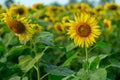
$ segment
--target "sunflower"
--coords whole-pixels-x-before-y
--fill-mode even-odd
[[[77,13],[82,13],[87,12],[92,9],[91,8],[88,4],[85,3],[79,3],[75,5],[75,9],[77,10]]]
[[[69,27],[69,23],[70,17],[69,16],[65,16],[62,18],[62,22],[65,28],[68,29],[69,29],[70,25]]]
[[[98,13],[99,12],[103,10],[103,6],[101,5],[99,5],[95,7],[95,9]]]
[[[19,15],[17,14],[21,15],[19,16],[27,14],[28,10],[24,5],[12,5],[9,10],[11,14],[16,14]]]
[[[65,7],[69,10],[73,10],[75,8],[75,4],[71,3],[69,4]]]
[[[37,32],[41,32],[42,30],[42,26],[41,26],[38,24],[30,24],[33,30],[37,33]]]
[[[119,9],[119,5],[114,2],[110,3],[107,2],[104,6],[105,9],[112,10],[118,10]]]
[[[60,33],[64,33],[65,32],[64,27],[62,24],[63,23],[58,22],[56,23],[55,23],[54,27],[57,32]]]
[[[11,16],[11,14],[5,13],[3,14],[4,16],[3,20],[5,21],[7,25],[12,31],[12,32],[16,33],[14,34],[20,38],[18,39],[24,42],[29,41],[27,40],[31,40],[30,39],[33,35],[35,33],[33,29],[31,24],[29,24],[29,20],[24,17],[20,17],[18,14],[16,17],[14,16],[15,17]]]
[[[51,12],[57,12],[58,10],[58,6],[51,5],[47,7],[47,10]]]
[[[69,16],[64,16],[62,19],[62,23],[65,24],[69,22],[70,18]]]
[[[0,4],[0,10],[2,8],[2,4]]]
[[[112,29],[111,25],[111,21],[107,19],[103,19],[105,20],[103,21],[105,29],[109,31]]]
[[[44,7],[44,4],[42,3],[36,3],[32,5],[32,9],[36,11],[37,11]]]
[[[58,12],[61,13],[65,12],[66,11],[64,7],[60,6],[58,8]]]
[[[99,27],[97,24],[95,17],[89,15],[89,14],[83,13],[85,14],[77,15],[74,16],[75,20],[76,21],[70,20],[70,27],[67,34],[70,35],[70,38],[75,40],[74,41],[74,42],[76,46],[87,47],[88,47],[94,43],[95,43],[95,38],[99,38],[98,37],[101,33],[102,32],[98,29]]]

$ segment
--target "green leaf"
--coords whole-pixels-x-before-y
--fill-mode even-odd
[[[100,54],[99,56],[100,60],[104,59],[110,55],[111,54]]]
[[[19,59],[19,66],[20,66],[23,71],[24,69],[32,59],[33,58],[29,55],[25,55],[27,56],[20,56]]]
[[[86,62],[86,60],[83,64],[84,71],[85,69],[86,71],[89,67],[89,62]]]
[[[53,34],[49,32],[44,32],[46,31],[38,33],[35,35],[36,40],[37,39],[40,39],[42,43],[44,43],[48,45],[55,45],[51,42],[53,42],[53,38],[54,38]]]
[[[3,43],[4,43],[6,47],[10,44],[14,36],[15,35],[11,32],[7,33],[6,33],[3,39]]]
[[[23,51],[25,47],[21,45],[22,46],[15,46],[11,48],[8,55],[7,54],[8,58],[8,59],[12,59],[12,58],[17,56],[21,54]]]
[[[82,69],[79,70],[77,74],[77,78],[78,76],[80,80],[88,80],[89,75],[86,70],[82,68]]]
[[[72,75],[67,76],[62,79],[63,80],[78,80],[80,79],[76,76],[74,75],[76,74],[72,74]]]
[[[4,45],[0,40],[0,52],[6,51],[5,50],[5,46]]]
[[[19,65],[24,72],[28,72],[34,66],[35,63],[38,62],[38,60],[40,60],[46,50],[47,50],[48,47],[45,48],[42,53],[39,53],[35,57],[31,59],[29,56],[27,56],[26,57],[22,59],[22,61],[19,62]],[[26,58],[26,59],[25,59]],[[25,60],[25,61],[24,61]]]
[[[104,42],[100,41],[96,43],[97,44],[95,45],[99,47],[110,46],[110,44],[106,42]]]
[[[20,77],[19,76],[15,76],[9,79],[10,80],[20,80]]]
[[[99,67],[100,59],[101,58],[97,57],[90,63],[90,68],[89,66],[90,70],[94,70],[98,68]]]
[[[66,52],[73,50],[73,49],[77,47],[73,44],[75,43],[72,43],[66,46]]]
[[[101,69],[96,70],[93,74],[92,72],[91,75],[90,80],[106,80],[107,78],[107,71],[106,70],[101,68]]]
[[[97,57],[101,58],[100,59],[100,61],[110,55],[111,54],[99,54],[101,55],[91,57],[90,59],[89,57],[89,61],[90,63]]]
[[[28,80],[28,77],[24,77],[24,78],[21,79],[23,80]]]
[[[69,64],[73,61],[72,60],[80,56],[76,55],[79,53],[77,52],[74,54],[65,61],[62,65],[62,66],[66,66],[71,65]]]
[[[51,75],[49,75],[48,78],[48,80],[62,80],[63,76]]]
[[[73,71],[65,67],[57,66],[51,65],[47,65],[47,67],[46,71],[51,74],[54,75],[62,76],[66,76],[70,75],[74,73]]]
[[[53,41],[53,34],[52,33],[43,31],[44,32],[41,32],[37,34],[36,35],[37,38],[41,38],[46,39],[50,41]]]
[[[120,62],[116,59],[110,59],[110,63],[112,64],[109,64],[113,67],[115,67],[120,68]]]

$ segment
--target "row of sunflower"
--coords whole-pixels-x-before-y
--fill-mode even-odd
[[[11,4],[10,8],[5,8],[0,5],[0,62],[0,80],[108,80],[118,80],[120,73],[120,63],[119,44],[120,34],[119,36],[120,7],[116,2],[109,3],[105,3],[105,5],[98,5],[94,7],[92,4],[86,3],[80,2],[82,3],[70,3],[64,6],[57,4],[45,5],[42,3],[38,3],[34,4],[30,7],[26,7],[25,5],[21,4]]]

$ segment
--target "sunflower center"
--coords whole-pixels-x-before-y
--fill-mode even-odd
[[[62,32],[63,31],[61,27],[61,26],[58,25],[57,27],[58,31]]]
[[[85,24],[81,24],[78,26],[77,27],[76,31],[78,35],[82,37],[86,37],[89,36],[90,32],[91,34],[91,30],[90,26],[84,23]]]
[[[116,5],[112,5],[108,7],[110,8],[109,9],[113,10],[117,10],[117,6]]]
[[[20,34],[24,32],[25,30],[25,25],[19,21],[14,20],[13,22],[9,22],[8,25],[12,31],[18,34]]]
[[[40,5],[36,5],[36,7],[34,8],[39,9],[40,7]]]
[[[16,8],[16,13],[20,14],[18,15],[23,15],[24,13],[24,9],[20,8],[18,8],[17,10]]]
[[[109,26],[109,25],[110,24],[106,23],[104,24],[107,29]]]

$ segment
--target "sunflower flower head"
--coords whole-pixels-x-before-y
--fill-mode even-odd
[[[0,4],[0,10],[2,8],[2,4]]]
[[[76,46],[87,47],[88,47],[97,41],[95,41],[95,38],[99,38],[98,37],[101,33],[100,29],[99,31],[99,26],[98,26],[96,21],[95,18],[95,17],[89,15],[89,14],[83,13],[85,14],[77,15],[74,16],[75,20],[73,21],[74,20],[70,20],[70,24],[69,22],[70,27],[67,34],[71,36],[68,36],[72,39],[74,39],[74,42]]]
[[[63,23],[58,22],[56,23],[55,23],[54,27],[57,32],[60,33],[64,33],[65,32],[64,27],[62,24]]]
[[[118,4],[114,2],[110,3],[106,2],[108,3],[105,3],[104,8],[110,10],[118,10],[119,8]]]
[[[23,5],[18,5],[12,4],[9,10],[10,13],[12,14],[16,14],[21,16],[26,15],[28,11],[26,7]]]
[[[104,22],[104,26],[107,31],[110,31],[112,29],[111,25],[111,21],[107,19],[104,19],[103,24]]]
[[[38,24],[31,24],[32,29],[37,33],[37,32],[41,32],[42,30],[42,26],[41,26]]]
[[[44,4],[42,3],[36,3],[32,5],[32,9],[36,11],[37,11],[44,7]]]
[[[15,33],[15,35],[19,37],[19,40],[23,41],[21,42],[25,42],[29,40],[30,40],[30,39],[33,35],[35,32],[32,28],[32,26],[33,25],[29,24],[29,20],[24,17],[20,17],[19,15],[15,17],[14,17],[10,14],[6,13],[2,14],[4,15],[4,19],[3,17],[4,23],[5,21],[7,25],[11,30],[11,31]]]

